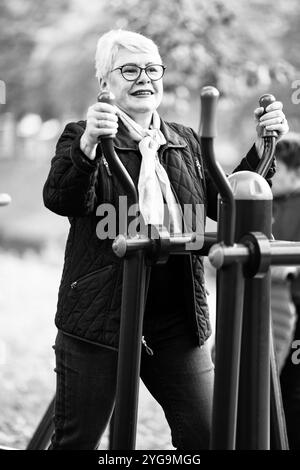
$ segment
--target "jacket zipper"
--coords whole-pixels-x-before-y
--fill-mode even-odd
[[[150,354],[148,355],[152,356],[154,355],[154,351],[148,346],[144,337],[143,335],[141,340],[142,342],[142,343],[144,346],[146,350],[147,354]]]
[[[101,271],[105,271],[107,269],[111,267],[112,266],[107,266],[103,268],[102,268],[87,274],[81,277],[77,280],[72,282],[71,285],[71,289],[75,289],[77,287],[78,283],[80,283],[85,280],[89,278],[90,277],[94,276],[96,274]]]
[[[107,161],[105,157],[103,156],[102,155],[103,166],[104,166],[108,177],[106,179],[104,174],[103,176],[104,181],[107,191],[107,199],[109,203],[111,203],[113,199],[112,198],[112,174]]]
[[[103,163],[105,167],[108,174],[108,176],[112,176],[112,174],[110,170],[109,165],[105,157],[103,155],[102,160],[103,158]]]
[[[195,159],[196,165],[200,178],[203,179],[203,174],[202,170],[201,165],[198,158],[196,156]]]

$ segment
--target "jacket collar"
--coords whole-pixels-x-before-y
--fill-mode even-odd
[[[119,150],[138,150],[138,142],[133,141],[128,132],[125,126],[121,120],[119,120],[119,126],[117,134],[114,140],[114,146]],[[178,133],[173,130],[169,123],[166,122],[161,119],[161,124],[160,129],[166,139],[166,143],[163,148],[169,147],[182,148],[187,146],[187,143],[182,139]]]
[[[166,147],[171,147],[182,148],[187,146],[187,143],[181,137],[178,133],[173,130],[169,123],[166,122],[161,119],[161,124],[160,129],[165,137],[167,142]]]

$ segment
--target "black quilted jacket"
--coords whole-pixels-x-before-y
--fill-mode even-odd
[[[100,240],[96,234],[96,228],[100,218],[96,213],[98,205],[104,202],[113,202],[117,208],[117,197],[124,192],[102,159],[101,145],[98,145],[95,161],[88,159],[80,149],[80,139],[85,127],[85,121],[68,124],[58,142],[55,156],[52,160],[50,172],[44,187],[43,195],[45,206],[53,212],[69,218],[70,229],[65,252],[64,267],[59,292],[55,323],[58,328],[68,334],[112,348],[118,348],[122,279],[122,261],[114,255],[111,249],[112,240]],[[201,156],[199,140],[193,130],[180,124],[161,122],[161,129],[167,141],[159,150],[159,158],[167,172],[174,191],[181,204],[205,204],[207,216],[216,219],[217,195],[215,186],[209,178]],[[203,344],[211,333],[203,274],[203,265],[201,257],[194,255],[185,255],[185,268],[182,274],[182,288],[188,314],[192,320],[191,329],[199,345]],[[141,157],[136,141],[132,141],[121,122],[115,141],[115,150],[137,186]],[[253,147],[236,170],[251,170],[258,165],[258,157]]]

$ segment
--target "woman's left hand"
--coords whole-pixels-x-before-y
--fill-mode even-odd
[[[277,141],[290,130],[285,115],[282,110],[283,106],[281,102],[276,101],[267,106],[265,114],[263,114],[264,108],[260,107],[255,109],[254,114],[255,118],[255,122],[257,123],[256,129],[257,133],[257,138],[255,143],[257,151],[260,157],[262,156],[264,145],[264,140],[262,136],[264,128],[267,130],[273,130],[277,132],[278,136]]]

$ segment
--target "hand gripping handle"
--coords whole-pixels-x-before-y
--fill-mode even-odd
[[[265,177],[267,174],[270,167],[272,163],[275,149],[276,145],[276,139],[278,135],[276,131],[266,130],[264,127],[263,131],[262,136],[264,140],[264,146],[263,153],[256,171],[259,174]],[[259,99],[259,105],[264,108],[264,114],[267,107],[277,99],[271,94],[263,94]]]
[[[138,204],[138,194],[134,184],[129,174],[116,153],[114,149],[113,141],[113,137],[109,136],[102,136],[99,140],[101,141],[101,145],[105,159],[106,159],[113,173],[119,181],[125,191],[125,193],[129,198],[132,204]],[[100,93],[97,98],[99,102],[104,102],[113,105],[114,103],[114,98],[111,92],[104,91]]]
[[[111,92],[107,91],[103,91],[98,94],[97,99],[98,102],[107,103],[111,105],[114,105],[115,103],[114,96]],[[107,142],[107,138],[111,140],[111,144],[112,146],[113,137],[109,136],[102,136],[101,138],[101,142],[104,138]]]
[[[259,105],[264,108],[264,111],[262,115],[266,113],[266,108],[272,103],[276,101],[276,98],[271,94],[263,94],[259,99]],[[267,130],[264,128],[262,137],[264,138],[267,137],[277,137],[278,135],[276,131]]]

